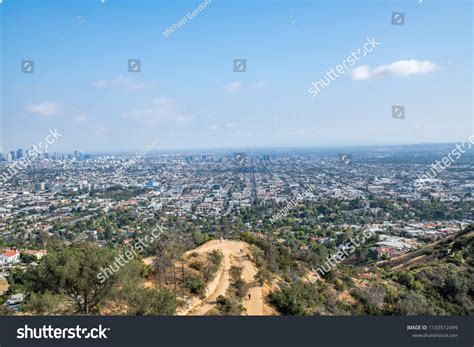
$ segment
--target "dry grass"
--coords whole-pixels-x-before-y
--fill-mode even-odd
[[[6,292],[6,291],[9,287],[9,285],[7,281],[8,280],[3,279],[1,280],[0,281],[0,293]]]

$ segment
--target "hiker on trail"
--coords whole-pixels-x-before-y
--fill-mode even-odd
[[[249,301],[251,298],[251,294],[249,292],[248,297]]]

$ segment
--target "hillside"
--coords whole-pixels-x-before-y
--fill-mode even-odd
[[[470,226],[463,231],[444,238],[389,261],[377,261],[360,252],[337,264],[321,278],[314,277],[314,270],[326,260],[328,253],[320,244],[314,242],[314,249],[310,252],[291,247],[278,239],[253,232],[242,233],[239,240],[205,240],[186,244],[181,234],[175,232],[164,235],[144,255],[126,262],[104,281],[97,276],[117,261],[121,251],[98,247],[88,243],[72,244],[67,247],[52,248],[38,264],[17,269],[9,279],[17,292],[30,292],[32,297],[20,307],[22,314],[58,314],[203,315],[472,315],[474,311],[474,275],[473,271],[474,227]],[[82,296],[93,300],[78,300],[77,291]],[[5,311],[9,315],[15,312]]]
[[[380,262],[376,265],[386,267],[389,271],[393,271],[401,269],[411,268],[417,265],[428,264],[433,262],[442,260],[447,261],[455,256],[456,252],[460,251],[464,247],[472,249],[473,245],[474,231],[472,228],[467,228],[461,232],[448,236],[430,244],[424,246],[414,251],[392,259]]]
[[[259,250],[263,250],[260,261],[262,268],[269,268],[269,262],[277,262],[272,266],[283,278],[280,284],[280,288],[270,293],[267,299],[280,313],[287,315],[404,315],[472,315],[474,311],[473,295],[474,291],[473,259],[474,249],[474,227],[470,226],[460,233],[454,234],[389,261],[375,262],[367,261],[366,266],[353,266],[348,262],[339,264],[321,279],[311,276],[312,271],[303,262],[294,260],[294,256],[281,246],[272,246],[268,240],[261,240],[249,237]],[[271,259],[268,253],[268,249],[272,250]]]

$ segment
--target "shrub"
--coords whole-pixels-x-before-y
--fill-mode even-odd
[[[164,288],[159,289],[147,288],[149,289],[141,288],[134,292],[129,303],[129,314],[138,315],[174,315],[176,312],[177,303],[175,294],[171,290]]]
[[[202,278],[196,275],[191,273],[187,273],[185,276],[184,285],[191,293],[196,294],[200,296],[204,296],[205,288],[205,284]]]
[[[245,309],[242,304],[241,304],[237,301],[233,299],[228,299],[221,295],[217,298],[216,303],[216,307],[218,311],[221,315],[241,315],[244,311],[245,313]]]
[[[233,286],[235,291],[235,295],[239,298],[244,298],[248,290],[248,286],[246,282],[245,282],[240,278],[235,281],[234,280]]]
[[[254,278],[257,280],[260,286],[263,286],[265,282],[269,282],[272,281],[273,277],[273,274],[267,269],[263,267],[260,267],[258,271]]]
[[[319,294],[315,286],[313,285],[301,282],[296,282],[296,283],[283,287],[282,289],[271,292],[268,297],[269,301],[278,311],[284,315],[308,315],[316,313],[316,309],[319,302]]]
[[[209,255],[209,260],[214,264],[218,266],[220,266],[220,265],[222,261],[223,255],[221,251],[217,250],[213,250]]]
[[[49,292],[45,292],[44,294],[38,293],[33,293],[28,303],[22,306],[22,311],[31,312],[37,315],[42,315],[63,314],[67,312],[67,307],[68,297],[63,294],[53,294]]]
[[[196,261],[194,262],[189,265],[190,267],[190,268],[194,269],[198,271],[202,271],[203,267],[204,269],[204,265],[203,263],[199,261]]]

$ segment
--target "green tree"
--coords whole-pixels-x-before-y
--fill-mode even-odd
[[[131,299],[129,303],[130,308],[128,313],[134,315],[174,315],[176,312],[177,304],[175,295],[171,290],[164,288],[157,289],[153,288],[149,289],[141,288],[137,288],[131,295]]]
[[[317,306],[320,302],[320,296],[315,286],[311,284],[301,282],[297,282],[270,293],[268,298],[270,303],[280,312],[284,315],[310,315],[316,313]]]
[[[110,292],[117,279],[117,274],[112,274],[106,281],[101,281],[98,276],[102,269],[114,263],[113,253],[107,249],[86,244],[78,244],[67,247],[55,249],[49,252],[42,260],[38,266],[25,276],[27,285],[33,292],[44,293],[48,291],[53,294],[66,294],[72,299],[76,306],[78,313],[85,314],[89,314],[96,310],[99,304],[102,303]]]
[[[53,294],[49,292],[43,293],[33,293],[29,300],[26,304],[22,306],[22,311],[30,312],[36,315],[66,314],[70,312],[69,307],[67,303],[67,296],[63,294]]]

